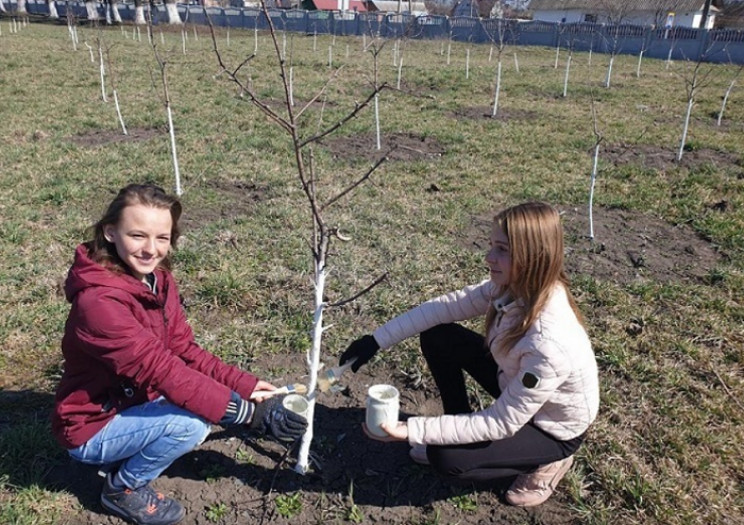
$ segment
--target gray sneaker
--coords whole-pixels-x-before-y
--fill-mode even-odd
[[[166,497],[161,493],[154,491],[148,484],[137,489],[119,488],[115,487],[112,482],[112,473],[107,474],[101,496],[101,503],[107,510],[128,521],[137,525],[172,525],[178,523],[185,516],[185,510],[176,500]]]

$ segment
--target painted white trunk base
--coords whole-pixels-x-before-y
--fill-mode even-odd
[[[166,9],[168,17],[168,24],[182,24],[182,21],[178,12],[177,5],[174,3],[166,3]]]
[[[144,14],[144,6],[136,6],[135,9],[134,24],[139,25],[144,25],[146,24],[146,20]]]
[[[86,15],[88,20],[99,20],[99,17],[97,9],[97,3],[91,2],[85,2],[86,11],[87,15]]]

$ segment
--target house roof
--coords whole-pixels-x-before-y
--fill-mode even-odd
[[[661,10],[678,11],[695,11],[704,9],[705,0],[627,0],[623,2],[623,9],[627,11],[655,11]],[[595,0],[531,0],[528,8],[533,11],[538,10],[589,10],[595,12],[601,12],[606,10],[604,2]],[[723,0],[713,0],[711,7],[712,10],[723,6]]]

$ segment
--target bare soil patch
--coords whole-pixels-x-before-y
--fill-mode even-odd
[[[378,368],[368,374],[363,370],[348,380],[348,386],[341,392],[323,395],[316,406],[316,433],[313,447],[314,471],[302,477],[292,470],[294,459],[283,446],[273,441],[253,438],[241,430],[223,430],[219,426],[201,447],[177,461],[154,483],[158,489],[180,500],[188,512],[183,523],[200,525],[253,523],[300,524],[325,522],[349,524],[351,507],[355,504],[362,523],[404,524],[419,523],[438,512],[440,523],[484,523],[507,524],[523,522],[566,525],[575,523],[561,493],[537,509],[525,510],[507,506],[502,499],[509,482],[487,486],[454,486],[433,474],[429,468],[412,463],[408,455],[408,446],[402,443],[386,444],[370,440],[361,431],[367,387],[385,381],[404,386],[401,402],[401,415],[440,414],[436,390],[426,382],[415,384],[395,370]],[[96,475],[96,469],[70,461],[49,473],[49,484],[68,490],[81,502],[82,509],[68,518],[69,525],[115,525],[123,522],[103,512],[98,500],[102,479]],[[271,366],[294,370],[298,379],[303,373],[296,357],[272,357]],[[298,494],[302,507],[292,516],[280,515],[281,499]],[[207,512],[221,504],[226,505],[220,519],[211,522]],[[471,508],[460,500],[461,495],[471,499]]]
[[[436,159],[442,156],[446,151],[436,138],[431,136],[422,136],[410,133],[401,133],[381,136],[381,150],[376,150],[376,138],[374,134],[366,133],[347,137],[340,137],[323,140],[321,144],[338,160],[357,160],[362,159],[374,162],[386,155],[388,161],[408,161]]]
[[[515,120],[517,121],[528,120],[532,120],[538,118],[538,113],[535,111],[510,108],[499,108],[495,117],[491,115],[493,110],[492,106],[467,106],[456,109],[452,112],[452,116],[457,119],[463,118],[476,120],[483,119],[488,119],[503,122]]]
[[[193,226],[197,226],[220,219],[232,219],[242,216],[249,216],[257,204],[267,199],[267,189],[252,182],[239,180],[232,181],[218,180],[210,180],[206,182],[206,186],[215,191],[221,198],[208,208],[191,207],[186,209],[182,218],[182,229],[187,233]]]
[[[710,242],[699,235],[687,224],[671,225],[652,216],[615,208],[595,208],[593,213],[594,241],[589,238],[589,220],[587,208],[560,207],[566,238],[566,266],[570,275],[587,275],[599,281],[610,281],[622,284],[647,281],[668,282],[677,280],[692,281],[703,281],[724,257]],[[463,243],[485,253],[492,217],[475,217],[470,229],[464,233]]]
[[[646,169],[654,169],[660,171],[664,171],[677,166],[688,168],[700,167],[706,165],[710,165],[720,169],[729,168],[740,173],[744,178],[744,164],[738,156],[727,152],[707,148],[693,149],[684,152],[681,161],[677,162],[677,148],[666,148],[645,144],[626,144],[620,143],[604,145],[599,158],[616,166],[636,165]]]

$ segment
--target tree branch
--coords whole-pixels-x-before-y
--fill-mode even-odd
[[[320,206],[320,210],[322,211],[352,191],[371,176],[374,171],[387,160],[389,155],[398,147],[394,146],[389,149],[387,153],[379,159],[363,176],[336,195],[330,198],[330,199]]]
[[[240,63],[234,70],[230,70],[225,64],[219,51],[212,21],[205,7],[204,8],[204,13],[209,27],[213,45],[213,50],[217,58],[219,64],[223,71],[227,74],[229,79],[239,87],[241,91],[240,96],[247,94],[251,102],[255,105],[267,116],[287,131],[291,133],[292,125],[288,121],[275,112],[267,105],[257,98],[252,89],[244,85],[236,74],[251,60],[256,56],[251,55]]]
[[[354,295],[346,299],[336,302],[327,304],[326,307],[337,307],[342,306],[351,302],[355,300],[361,296],[367,293],[376,286],[387,279],[388,273],[386,272],[378,277],[375,281],[365,288]]]
[[[384,83],[375,89],[361,104],[356,103],[356,108],[335,124],[318,134],[304,140],[299,143],[300,148],[310,143],[319,141],[319,140],[328,135],[342,126],[347,122],[353,118],[365,107],[371,102],[377,94],[387,87],[387,83]]]

